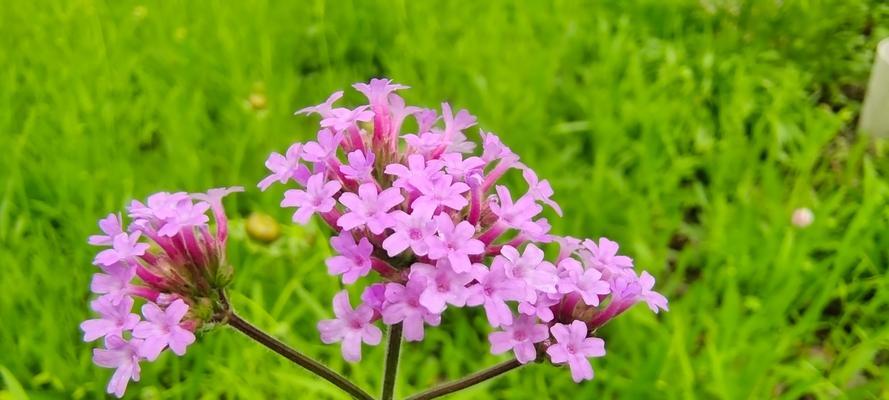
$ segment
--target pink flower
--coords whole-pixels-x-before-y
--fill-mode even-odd
[[[446,259],[442,259],[434,266],[422,263],[416,263],[411,266],[409,276],[411,280],[423,280],[424,288],[419,300],[420,304],[433,313],[439,314],[444,311],[448,303],[457,307],[463,307],[471,291],[466,287],[473,279],[469,273],[457,273],[450,266]]]
[[[493,263],[502,263],[507,276],[512,279],[517,279],[523,281],[526,287],[527,299],[532,302],[536,301],[537,292],[546,293],[556,293],[556,286],[558,278],[555,267],[548,262],[544,262],[544,252],[533,244],[528,244],[525,248],[524,252],[521,256],[514,247],[505,244],[501,249],[501,256],[495,257]]]
[[[424,323],[434,326],[440,325],[441,315],[432,312],[420,303],[420,298],[426,288],[425,282],[417,279],[407,281],[406,286],[396,283],[387,283],[385,292],[386,302],[382,311],[383,322],[389,326],[403,321],[404,338],[408,341],[421,341],[424,337]]]
[[[610,293],[610,285],[601,279],[602,275],[598,270],[591,268],[584,270],[581,264],[572,258],[567,258],[559,263],[559,268],[562,272],[558,286],[559,292],[567,294],[570,293],[576,293],[580,295],[584,303],[591,306],[598,306],[600,302],[600,297]]]
[[[474,171],[480,171],[484,168],[485,163],[480,157],[468,157],[464,159],[462,154],[456,153],[445,153],[441,158],[448,174],[459,180],[463,180],[465,176]]]
[[[303,157],[306,161],[318,163],[324,162],[335,157],[340,144],[343,138],[342,134],[338,132],[334,133],[327,129],[323,129],[318,132],[317,141],[311,141],[306,143],[303,147]]]
[[[525,294],[523,282],[507,277],[502,264],[495,264],[489,269],[477,263],[471,271],[472,277],[479,282],[472,286],[473,292],[467,300],[467,305],[474,306],[483,305],[490,325],[494,327],[513,324],[513,313],[505,302],[509,300],[518,301],[524,299]]]
[[[358,196],[351,192],[343,193],[338,200],[351,211],[338,218],[337,225],[346,230],[351,230],[365,225],[373,234],[381,234],[385,229],[395,225],[394,218],[387,212],[392,208],[401,203],[404,199],[397,188],[390,188],[378,193],[376,186],[371,183],[361,184],[358,190]]]
[[[344,290],[336,294],[333,301],[333,306],[336,319],[322,320],[317,325],[322,341],[326,344],[341,342],[341,349],[344,359],[351,362],[361,361],[361,342],[371,345],[379,345],[383,334],[380,329],[371,323],[374,313],[371,308],[363,304],[353,310],[349,298],[348,292]]]
[[[196,226],[207,224],[209,220],[206,214],[210,207],[209,203],[203,202],[193,203],[190,198],[177,203],[171,215],[161,221],[161,225],[157,231],[160,236],[172,237],[178,234],[181,230],[190,228]]]
[[[550,198],[555,193],[547,180],[539,180],[535,172],[529,168],[523,168],[523,176],[529,186],[529,194],[536,200],[548,205],[560,216],[562,216],[562,211],[559,205]]]
[[[491,352],[494,354],[500,354],[512,349],[518,361],[523,364],[536,360],[537,354],[534,344],[545,340],[549,338],[549,330],[546,325],[536,323],[535,318],[523,315],[517,318],[512,325],[502,327],[503,331],[490,333],[489,340],[491,344]]]
[[[340,254],[326,260],[328,271],[331,275],[338,275],[342,274],[343,283],[348,284],[354,283],[358,278],[368,274],[372,266],[370,257],[373,247],[367,238],[362,237],[357,244],[351,233],[347,232],[343,232],[339,235],[330,239],[331,246]]]
[[[522,196],[519,200],[514,203],[508,189],[503,186],[497,186],[496,189],[499,199],[499,203],[493,201],[490,205],[492,212],[500,218],[499,220],[507,226],[511,228],[522,230],[529,229],[533,230],[538,227],[528,225],[533,225],[532,218],[542,211],[542,207],[537,204],[531,196]]]
[[[442,166],[441,162],[435,160],[427,162],[421,154],[413,154],[408,156],[407,165],[395,163],[390,164],[385,168],[384,173],[398,177],[392,184],[393,187],[414,190],[421,186],[429,185],[429,182],[438,178]]]
[[[327,117],[330,113],[333,104],[343,96],[343,91],[336,91],[328,97],[326,101],[318,105],[314,106],[307,107],[299,110],[294,113],[297,114],[301,114],[308,115],[314,113],[321,115],[323,118]]]
[[[331,110],[325,118],[321,120],[320,127],[332,127],[335,131],[340,132],[354,126],[359,122],[364,122],[369,121],[373,118],[374,114],[372,111],[367,110],[368,106],[361,106],[351,110],[346,108],[335,108]]]
[[[445,138],[449,141],[454,139],[457,135],[462,134],[463,130],[473,126],[476,124],[476,118],[473,116],[465,109],[461,110],[455,115],[453,115],[450,105],[447,103],[441,103],[442,115],[445,126]]]
[[[441,207],[446,207],[458,211],[462,210],[470,202],[462,195],[469,190],[469,186],[462,182],[452,183],[453,177],[449,175],[445,175],[433,181],[426,181],[416,188],[423,194],[411,205],[425,205],[437,209]]]
[[[410,87],[399,84],[393,84],[390,79],[379,79],[373,78],[367,83],[357,83],[353,85],[354,88],[366,96],[370,104],[374,105],[377,104],[385,103],[388,95],[396,90],[408,89]]]
[[[123,332],[133,329],[140,319],[138,315],[131,312],[134,302],[131,297],[125,296],[121,301],[115,304],[107,297],[101,297],[95,300],[91,304],[91,308],[100,314],[100,318],[87,320],[81,323],[80,327],[84,332],[84,336],[83,340],[89,342],[97,339],[101,337],[112,336],[123,337]]]
[[[425,256],[428,252],[428,240],[436,231],[436,224],[433,219],[434,208],[428,205],[420,204],[415,204],[411,215],[399,210],[395,211],[391,214],[395,221],[394,232],[383,241],[382,246],[390,257],[394,257],[410,247],[414,254],[421,256]]]
[[[432,157],[437,150],[447,143],[442,133],[425,132],[418,135],[416,134],[412,134],[404,135],[403,137],[411,150],[419,155]]]
[[[435,217],[437,225],[437,236],[430,237],[428,241],[429,248],[428,257],[433,260],[447,258],[455,272],[468,272],[471,268],[470,256],[482,254],[484,250],[484,245],[481,241],[474,239],[475,229],[473,225],[466,221],[462,221],[456,225],[448,214],[441,214]]]
[[[668,301],[665,296],[657,292],[652,291],[655,283],[654,277],[644,270],[639,278],[639,282],[641,289],[640,298],[646,302],[650,310],[657,314],[659,310],[669,311],[668,305]]]
[[[141,234],[137,232],[132,234],[122,233],[115,235],[113,239],[112,248],[104,250],[95,257],[94,263],[104,266],[109,267],[118,263],[125,262],[134,262],[136,257],[143,255],[150,246],[145,243],[138,243]]]
[[[144,343],[139,347],[140,355],[151,361],[155,360],[164,348],[168,346],[177,355],[185,355],[186,347],[195,341],[195,336],[191,331],[185,328],[181,321],[190,308],[182,299],[176,299],[164,311],[155,304],[150,302],[142,306],[142,313],[146,320],[138,323],[133,330],[133,337],[144,339]]]
[[[325,213],[332,211],[336,203],[334,196],[343,187],[338,181],[332,181],[324,182],[324,174],[320,173],[311,176],[308,180],[306,190],[292,189],[285,191],[285,197],[281,203],[281,207],[296,207],[297,209],[293,216],[293,221],[302,224],[306,224],[314,212]]]
[[[375,155],[371,153],[366,154],[360,150],[356,150],[349,153],[347,156],[349,163],[341,166],[340,170],[347,178],[352,179],[360,183],[365,183],[373,181],[372,173],[375,159]]]
[[[117,305],[130,294],[132,287],[130,283],[135,276],[135,268],[129,264],[123,263],[119,263],[103,268],[104,273],[98,273],[94,274],[91,282],[91,292],[98,294],[103,294],[112,305]]]
[[[259,188],[264,191],[275,182],[286,183],[291,179],[302,181],[301,177],[307,177],[309,173],[308,169],[300,163],[302,151],[302,143],[293,143],[284,155],[274,152],[269,156],[265,163],[266,168],[272,173],[257,184]]]
[[[123,232],[121,218],[119,214],[110,213],[106,218],[100,220],[98,224],[104,235],[93,235],[89,237],[89,244],[99,246],[111,246],[113,243],[113,238]]]
[[[562,294],[548,294],[542,293],[537,296],[536,301],[532,302],[523,302],[519,304],[518,311],[523,314],[532,316],[536,316],[541,320],[545,322],[551,322],[555,317],[551,307],[561,303],[562,299]]]
[[[93,362],[97,365],[106,368],[114,368],[116,369],[110,380],[106,390],[120,399],[125,392],[129,381],[132,380],[138,382],[140,379],[140,364],[141,358],[138,354],[138,349],[141,345],[142,341],[138,339],[134,339],[127,341],[118,336],[110,336],[106,339],[105,348],[98,348],[93,350]]]
[[[593,257],[589,259],[592,265],[604,273],[619,273],[624,269],[629,269],[633,267],[633,262],[631,258],[624,256],[618,256],[617,253],[619,248],[618,244],[604,237],[600,237],[598,246],[595,241],[588,239],[583,242],[583,246],[588,250]]]
[[[599,338],[587,337],[587,325],[581,321],[575,320],[569,325],[558,323],[552,326],[551,331],[557,343],[550,346],[546,351],[552,362],[558,364],[567,363],[571,370],[573,381],[578,382],[594,378],[593,370],[588,359],[590,357],[601,357],[605,355],[604,341]]]

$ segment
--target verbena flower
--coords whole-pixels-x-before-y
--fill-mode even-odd
[[[140,362],[155,360],[167,347],[176,355],[184,355],[188,346],[195,342],[195,331],[218,320],[222,308],[220,291],[231,281],[232,269],[226,260],[227,219],[221,203],[223,197],[242,188],[212,189],[203,194],[169,193],[163,192],[150,195],[145,203],[134,200],[128,208],[130,223],[125,229],[120,215],[111,214],[98,223],[103,234],[90,236],[89,244],[108,247],[98,253],[93,262],[102,270],[94,274],[90,289],[99,297],[91,303],[91,308],[99,314],[99,318],[86,320],[81,325],[85,342],[104,338],[104,347],[95,349],[93,360],[98,366],[116,369],[107,388],[108,392],[121,398],[130,380],[139,381]],[[270,163],[276,170],[275,181],[296,179],[296,175],[289,172],[299,169],[299,165],[289,163],[286,172],[275,159]],[[141,316],[132,312],[137,300],[142,303]],[[209,213],[215,221],[211,228]]]
[[[290,147],[296,152],[285,157],[273,152],[266,164],[272,174],[258,185],[263,188],[272,182],[298,186],[287,193],[286,206],[298,206],[296,223],[308,223],[308,214],[315,213],[336,233],[332,243],[335,253],[327,262],[330,274],[343,275],[343,282],[368,284],[361,297],[363,303],[354,310],[336,305],[337,321],[353,321],[319,325],[324,342],[343,341],[344,358],[355,362],[360,354],[360,343],[374,344],[375,337],[356,339],[358,332],[380,321],[387,326],[403,322],[405,338],[410,341],[422,340],[427,325],[437,327],[446,308],[483,307],[490,326],[501,329],[489,336],[494,353],[512,350],[521,363],[547,358],[555,364],[568,364],[575,380],[591,379],[594,374],[587,358],[604,356],[604,342],[591,333],[638,302],[646,302],[653,311],[667,310],[667,299],[653,291],[654,279],[647,271],[638,276],[629,257],[619,254],[618,244],[604,237],[594,241],[552,235],[544,206],[560,217],[563,211],[555,201],[551,184],[534,173],[496,134],[480,131],[478,146],[467,138],[477,119],[465,110],[456,111],[447,103],[441,104],[441,111],[408,105],[395,93],[408,87],[383,79],[353,85],[368,101],[353,108],[335,106],[344,93],[336,92],[322,104],[300,110],[299,114],[320,114],[317,139]],[[516,172],[527,184],[520,192],[505,186],[503,177]],[[556,256],[548,259],[545,250],[549,243],[558,243]],[[108,238],[117,234],[113,219],[107,219]]]

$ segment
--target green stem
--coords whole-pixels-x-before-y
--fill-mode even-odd
[[[403,323],[398,323],[390,327],[388,341],[383,383],[381,400],[392,400],[394,395],[394,391],[400,354],[400,350],[402,338]]]
[[[236,329],[252,339],[296,364],[332,383],[350,395],[354,398],[364,400],[374,400],[372,396],[367,393],[346,378],[342,376],[320,363],[299,352],[264,332],[240,317],[232,311],[228,310],[227,321],[230,326]]]
[[[517,360],[512,359],[484,370],[482,370],[460,379],[442,384],[426,391],[410,396],[405,400],[425,400],[437,398],[469,387],[485,381],[499,376],[505,373],[522,366]]]

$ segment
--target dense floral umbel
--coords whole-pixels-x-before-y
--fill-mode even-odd
[[[103,233],[89,237],[89,244],[108,247],[97,254],[93,263],[102,270],[94,274],[90,290],[100,296],[91,303],[91,308],[100,315],[81,324],[85,342],[103,339],[104,347],[95,349],[93,359],[98,366],[116,369],[106,390],[121,398],[130,380],[138,381],[140,377],[140,361],[153,361],[167,348],[177,355],[184,355],[187,347],[195,341],[195,331],[208,322],[212,322],[220,311],[220,292],[231,280],[232,270],[226,259],[227,220],[220,200],[229,193],[242,191],[242,188],[224,188],[196,194],[162,192],[151,195],[145,203],[134,200],[128,208],[131,223],[125,228],[120,214],[111,214],[98,222]],[[137,298],[142,299],[141,316],[132,312]],[[215,229],[210,228],[208,212],[214,215]]]
[[[294,222],[305,224],[315,213],[337,233],[330,241],[337,254],[326,261],[330,274],[341,275],[344,284],[351,284],[375,271],[382,282],[368,285],[361,297],[363,302],[353,309],[345,292],[338,294],[334,303],[337,318],[318,323],[324,343],[342,342],[344,358],[359,361],[361,342],[372,345],[380,343],[379,330],[373,324],[380,319],[386,326],[403,322],[405,340],[422,341],[426,325],[438,326],[443,311],[449,307],[483,307],[490,325],[498,330],[489,336],[494,353],[512,350],[520,362],[526,363],[547,355],[554,364],[568,364],[575,382],[594,377],[588,358],[604,356],[604,340],[591,336],[597,328],[642,300],[655,312],[667,309],[667,299],[652,290],[655,281],[646,271],[637,276],[630,258],[618,254],[618,244],[605,238],[586,240],[551,235],[549,222],[540,215],[546,205],[561,215],[549,182],[538,178],[495,134],[480,131],[481,147],[467,140],[465,130],[474,126],[477,120],[464,109],[455,113],[447,102],[441,105],[441,115],[435,110],[409,106],[394,92],[408,87],[386,80],[376,79],[353,85],[369,102],[352,109],[333,106],[344,94],[337,91],[322,104],[296,112],[321,116],[316,140],[292,145],[284,155],[273,153],[265,164],[272,173],[258,185],[263,191],[273,183],[293,183],[300,188],[286,191],[282,206],[295,208]],[[511,170],[519,171],[528,185],[525,192],[514,193],[497,182]],[[548,261],[542,248],[553,241],[559,244],[558,256]],[[415,120],[415,131],[402,133],[407,118]]]

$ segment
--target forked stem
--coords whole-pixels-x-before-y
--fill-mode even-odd
[[[460,379],[445,383],[423,392],[415,394],[405,400],[424,400],[437,398],[469,387],[485,381],[499,376],[505,373],[522,366],[515,358],[484,370],[479,371]]]

